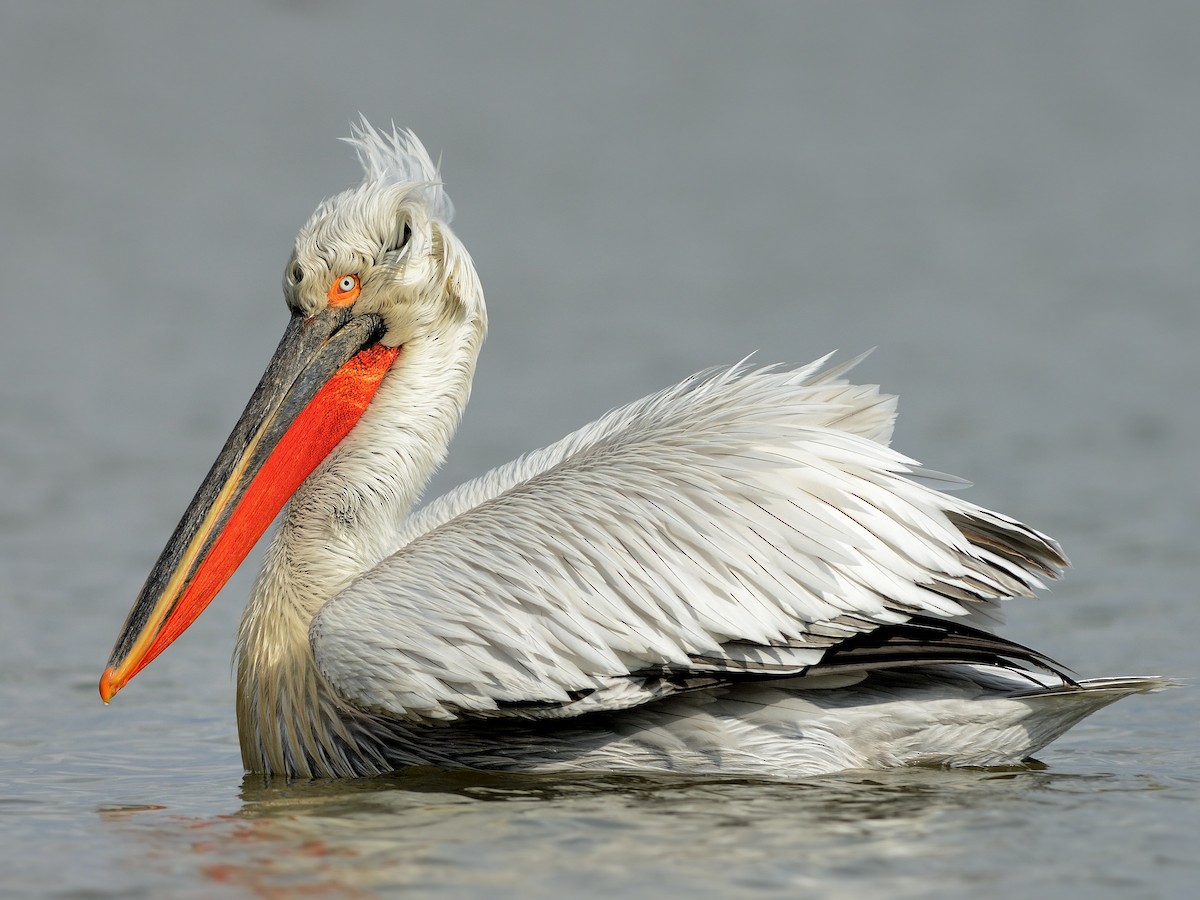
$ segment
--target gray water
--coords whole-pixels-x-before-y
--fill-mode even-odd
[[[388,2],[99,3],[79,1],[0,6],[0,622],[0,892],[7,896],[358,896],[407,890],[420,896],[1188,897],[1200,875],[1200,720],[1195,687],[1126,700],[1081,725],[1042,754],[1045,769],[856,773],[793,784],[708,780],[489,777],[420,770],[366,782],[262,785],[239,768],[228,659],[255,555],[196,626],[105,709],[95,683],[133,596],[256,381],[287,319],[277,286],[293,233],[320,198],[358,180],[356,165],[338,137],[358,113],[411,127],[437,152],[490,301],[492,329],[467,417],[438,491],[695,370],[753,352],[766,363],[878,348],[858,374],[902,395],[897,446],[931,466],[973,479],[972,500],[1013,513],[1060,538],[1076,567],[1046,598],[1011,604],[1009,633],[1087,674],[1196,674],[1200,311],[1200,6],[1183,3],[441,4],[430,10]]]

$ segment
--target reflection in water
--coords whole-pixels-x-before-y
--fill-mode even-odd
[[[659,886],[707,897],[756,889],[795,890],[820,886],[824,897],[886,885],[890,895],[919,894],[927,885],[923,861],[964,852],[964,843],[987,841],[986,828],[1028,814],[1029,801],[1055,802],[1051,796],[1064,788],[1090,793],[1118,786],[1110,776],[1079,777],[1024,768],[1007,770],[907,770],[826,777],[797,783],[611,776],[533,776],[419,769],[371,780],[269,785],[250,775],[242,782],[242,809],[233,815],[202,819],[111,809],[102,814],[115,828],[132,833],[140,866],[161,863],[178,871],[180,856],[191,856],[202,882],[238,888],[254,896],[352,897],[400,887],[430,894],[470,895],[652,893]]]

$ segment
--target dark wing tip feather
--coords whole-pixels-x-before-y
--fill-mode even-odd
[[[1049,578],[1057,578],[1061,571],[1069,566],[1069,561],[1054,540],[1017,522],[1000,518],[976,516],[959,511],[949,510],[947,515],[953,525],[974,545],[991,552],[1022,569],[1039,573]]]
[[[856,669],[899,668],[933,664],[986,664],[1017,671],[1023,668],[1014,663],[1025,664],[1051,673],[1074,687],[1077,683],[1068,669],[1047,655],[1016,642],[960,623],[915,615],[908,622],[881,626],[873,631],[856,635],[831,648],[817,665],[809,669],[806,674],[818,674]]]

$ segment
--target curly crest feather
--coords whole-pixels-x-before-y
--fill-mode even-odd
[[[448,223],[453,219],[453,205],[445,192],[438,165],[434,163],[423,144],[411,130],[397,128],[393,122],[390,133],[374,128],[365,117],[351,127],[352,135],[341,139],[353,146],[364,171],[364,186],[400,185],[424,188],[426,201],[433,216],[443,222]]]

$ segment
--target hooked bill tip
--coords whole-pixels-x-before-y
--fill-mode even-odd
[[[102,701],[107,705],[114,696],[125,685],[125,680],[120,678],[117,673],[112,667],[108,667],[102,675],[99,684],[99,691]]]

